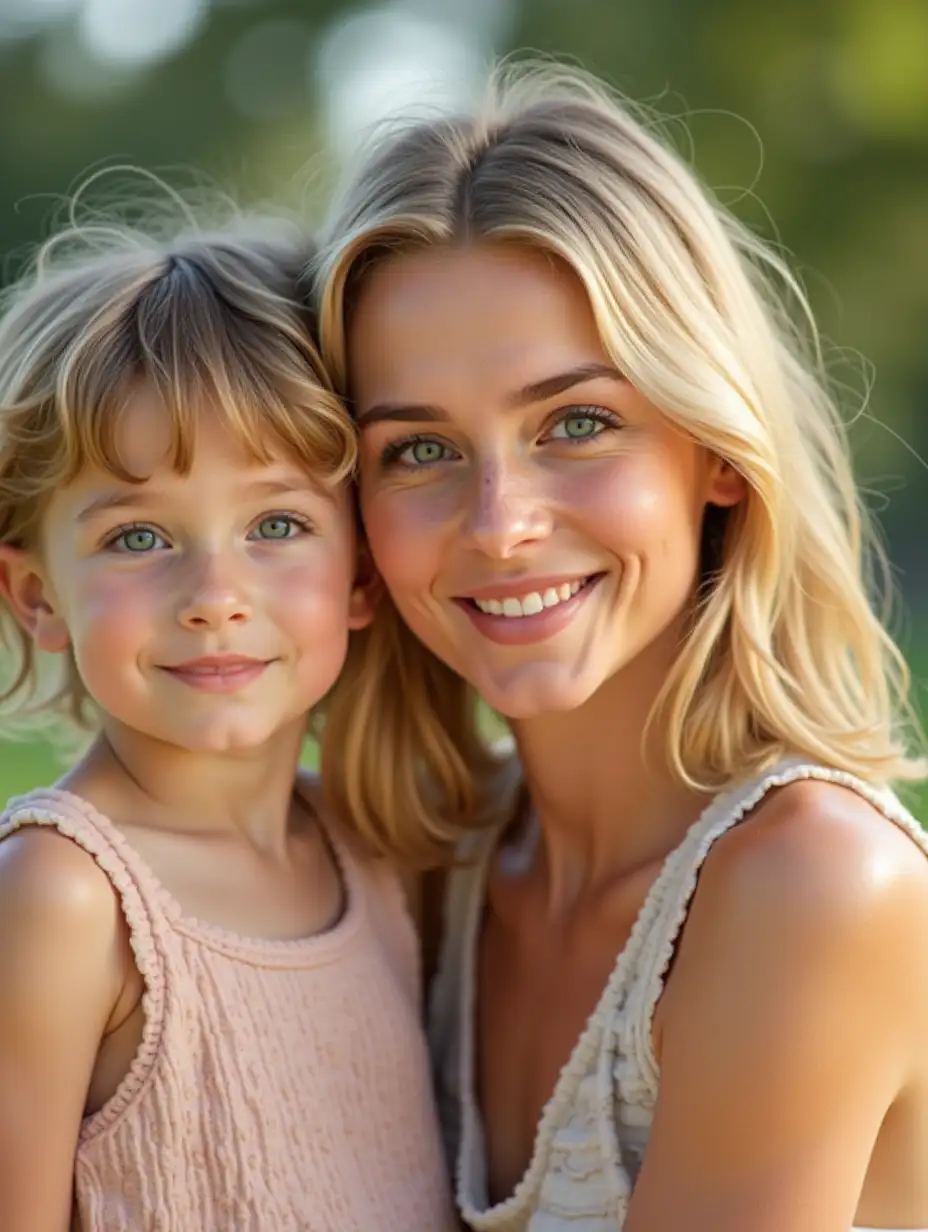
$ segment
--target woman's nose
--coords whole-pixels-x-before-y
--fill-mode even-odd
[[[552,520],[545,494],[524,468],[494,459],[482,465],[474,477],[464,531],[465,537],[484,554],[500,559],[510,558],[525,546],[547,537],[551,532]]]

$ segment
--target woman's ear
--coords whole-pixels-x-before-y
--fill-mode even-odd
[[[746,479],[732,464],[717,455],[711,455],[709,463],[709,471],[706,498],[707,503],[724,508],[731,507],[741,502],[747,496],[748,488]]]
[[[377,571],[367,545],[362,542],[359,546],[355,580],[349,601],[349,629],[359,630],[368,626],[373,620],[376,608],[384,593],[383,583]]]
[[[39,650],[49,653],[63,653],[70,645],[70,636],[66,625],[58,610],[58,605],[39,563],[30,551],[0,543],[0,599],[4,602],[20,625],[32,638]]]

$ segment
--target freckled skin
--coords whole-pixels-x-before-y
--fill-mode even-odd
[[[646,718],[680,651],[698,575],[702,524],[708,505],[731,506],[746,495],[740,476],[680,432],[630,384],[591,366],[608,364],[583,287],[557,260],[514,245],[486,244],[392,256],[365,275],[349,325],[350,382],[361,433],[360,502],[373,557],[401,616],[420,640],[512,722],[539,841],[507,860],[509,833],[490,864],[476,958],[474,1096],[481,1111],[488,1192],[494,1202],[512,1194],[531,1157],[539,1116],[614,967],[658,871],[707,801],[662,765],[658,731],[642,757]],[[713,847],[706,861],[652,1027],[662,1084],[651,1137],[625,1226],[627,1232],[819,1232],[863,1226],[922,1227],[928,1222],[925,1034],[928,1029],[928,963],[928,868],[922,852],[863,800],[833,785],[797,783],[775,792]],[[579,592],[569,619],[545,637],[502,644],[466,604],[471,592],[502,598],[538,578],[600,579]],[[524,387],[582,369],[587,376],[522,398]],[[882,889],[869,874],[876,866],[893,870]]]
[[[362,432],[361,503],[373,555],[399,612],[424,643],[474,685],[493,707],[512,718],[576,708],[680,618],[691,597],[697,574],[702,519],[707,502],[732,503],[741,493],[721,464],[681,433],[626,381],[599,376],[548,397],[514,405],[517,392],[528,384],[589,364],[609,364],[584,291],[572,271],[532,251],[490,246],[404,256],[385,262],[364,284],[352,319],[350,380]],[[477,631],[458,600],[472,590],[528,577],[605,575],[568,626],[549,640],[529,646],[497,646]],[[440,461],[416,467],[383,456],[411,434],[446,451]],[[364,425],[367,412],[384,403],[435,407],[441,422],[393,419]],[[578,430],[589,407],[602,416],[583,440],[565,435],[565,415]]]
[[[179,476],[170,466],[168,423],[152,395],[142,389],[122,416],[118,447],[131,472],[147,479],[141,486],[122,485],[107,473],[88,469],[53,497],[43,523],[43,571],[51,607],[38,632],[48,650],[71,648],[88,691],[105,714],[104,726],[197,752],[252,748],[286,729],[300,729],[307,708],[325,694],[338,675],[347,646],[355,568],[354,532],[347,490],[325,493],[283,455],[267,467],[252,461],[224,427],[202,415],[191,473]],[[189,687],[162,669],[210,654],[237,654],[268,661],[268,668],[247,688],[219,697]],[[96,499],[124,489],[142,500],[136,507],[105,509],[82,521],[81,515]],[[132,551],[114,540],[126,528],[138,527],[143,537],[131,540]],[[264,520],[278,518],[281,540],[263,536]],[[272,495],[253,485],[281,479],[288,489]]]

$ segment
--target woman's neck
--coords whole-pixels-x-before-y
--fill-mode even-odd
[[[271,852],[284,849],[290,825],[294,786],[306,725],[302,721],[281,732],[259,749],[216,755],[191,752],[108,723],[83,760],[63,779],[62,786],[84,797],[107,815],[159,828],[202,833],[239,833],[256,846]]]
[[[646,731],[649,717],[679,644],[678,631],[671,631],[610,680],[578,710],[544,716],[513,725],[534,814],[541,829],[548,896],[552,911],[562,910],[601,887],[665,857],[679,842],[708,800],[679,781],[666,764],[666,730],[658,721]]]

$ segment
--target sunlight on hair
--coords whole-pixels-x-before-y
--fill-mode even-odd
[[[406,116],[378,129],[334,209],[317,267],[322,352],[337,388],[345,390],[347,318],[361,282],[388,256],[466,242],[519,243],[558,256],[584,285],[607,353],[638,389],[680,428],[745,475],[750,495],[726,520],[693,612],[690,633],[657,705],[669,733],[666,757],[681,781],[710,792],[768,767],[785,754],[800,753],[877,784],[924,778],[923,741],[909,703],[909,669],[883,622],[892,590],[888,561],[855,485],[844,423],[830,387],[819,339],[803,289],[783,259],[718,204],[664,138],[657,117],[619,98],[586,74],[561,67],[503,64],[480,105],[424,120]],[[468,686],[423,647],[385,604],[367,638],[372,663],[358,674],[352,712],[334,713],[329,785],[375,833],[404,825],[435,838],[468,821],[484,751]],[[421,785],[413,807],[388,790],[397,781]],[[390,781],[384,789],[382,764],[390,765]]]
[[[320,363],[301,278],[313,246],[300,228],[282,219],[233,214],[226,199],[206,214],[204,192],[188,207],[182,195],[162,184],[158,210],[138,204],[159,180],[139,171],[137,200],[120,191],[121,211],[106,210],[81,193],[70,206],[69,223],[39,249],[26,276],[4,293],[0,335],[0,542],[26,548],[38,542],[43,512],[53,490],[73,480],[88,463],[130,482],[138,482],[118,453],[115,428],[128,398],[140,382],[154,388],[171,422],[174,466],[184,474],[192,465],[197,409],[207,405],[260,461],[279,446],[300,466],[332,484],[342,482],[353,472],[355,432]],[[74,664],[66,658],[40,666],[31,640],[0,610],[0,643],[12,662],[12,681],[3,681],[0,702],[22,719],[50,708],[85,726],[95,721]]]

